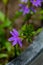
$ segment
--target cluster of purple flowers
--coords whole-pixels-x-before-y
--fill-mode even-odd
[[[31,9],[34,13],[35,12],[37,11],[32,7],[28,7],[27,2],[29,1],[27,0],[21,0],[21,2],[27,3],[25,4],[19,4],[19,7],[21,7],[20,11],[24,12],[23,13],[23,15],[28,14],[30,11]],[[32,5],[37,6],[35,7],[41,6],[41,0],[30,0],[30,3],[32,3]]]
[[[12,30],[14,31],[10,31],[10,34],[13,36],[11,37],[7,40],[12,41],[12,45],[15,46],[17,44],[21,45],[19,46],[22,47],[22,41],[17,30],[15,29]],[[27,2],[28,4],[28,0],[22,0],[20,1],[25,3],[26,4],[21,3],[20,5],[19,3],[20,10],[19,11],[23,12],[23,15],[28,14],[30,11],[31,9],[34,13],[35,12],[37,11],[33,8],[35,7],[29,7],[28,6]],[[30,3],[32,3],[32,5],[36,6],[36,7],[41,6],[41,0],[30,0]]]

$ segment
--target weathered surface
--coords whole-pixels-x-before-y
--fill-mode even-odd
[[[43,65],[43,52],[41,52],[38,57],[35,58],[33,62],[30,62],[32,63],[27,65]]]
[[[43,50],[43,31],[36,37],[36,39],[33,41],[33,44],[30,45],[29,47],[17,58],[12,61],[9,64],[6,65],[29,65],[29,64],[32,65],[32,64],[30,64],[31,62],[33,60],[34,63],[35,63],[33,59],[35,58],[36,59],[36,61],[39,61],[41,63],[43,59],[42,58],[43,57],[43,53],[42,53],[42,57],[41,56],[39,53],[41,53],[41,50]],[[38,59],[37,55],[39,54],[40,55],[39,58],[41,57],[41,59]],[[35,65],[35,64],[33,64],[33,65]],[[36,58],[35,57],[36,57]],[[37,65],[37,64],[36,64]],[[39,64],[38,65],[39,65]]]

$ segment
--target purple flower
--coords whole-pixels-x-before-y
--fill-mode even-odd
[[[12,45],[15,46],[17,44],[21,45],[19,46],[22,47],[22,41],[20,37],[19,38],[19,34],[17,30],[15,29],[12,30],[14,31],[10,31],[10,34],[13,36],[9,38],[8,41],[12,41]]]
[[[43,0],[40,1],[43,2]]]
[[[23,4],[19,4],[19,7],[21,7],[20,11],[23,12],[23,15],[28,14],[30,11],[30,9],[28,8],[29,7]]]
[[[21,0],[21,2],[27,3],[29,1],[27,0]]]
[[[29,9],[34,12],[35,13],[36,13],[36,9],[35,9],[32,7]]]
[[[41,0],[30,0],[30,1],[33,5],[37,7],[40,6],[41,6]]]

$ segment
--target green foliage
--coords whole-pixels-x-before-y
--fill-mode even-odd
[[[41,10],[40,13],[41,16],[40,17],[41,20],[43,20],[43,10]]]
[[[33,35],[34,37],[33,31],[34,33],[34,28],[33,24],[28,24],[30,25],[26,24],[22,26],[24,27],[21,28],[20,34],[22,37],[22,34],[24,39],[25,37],[28,41],[29,42],[33,41],[32,40]]]
[[[8,58],[8,54],[1,53],[0,55],[0,59],[3,58]]]
[[[1,27],[0,29],[0,35],[3,35],[4,33],[4,31]]]
[[[6,32],[5,28],[7,28],[9,30],[11,26],[12,28],[11,24],[11,21],[8,19],[4,13],[0,11],[0,25],[1,23],[0,28],[0,50],[1,54],[0,52],[0,58],[6,58],[15,56],[15,47],[13,47],[11,43],[9,43],[7,38],[6,35],[7,35]],[[16,45],[16,55],[18,56],[20,53],[20,49],[18,45]],[[16,14],[14,18],[14,19],[18,18],[21,14],[21,12],[16,12]],[[3,48],[4,46],[4,50]],[[3,53],[5,52],[5,54]],[[20,14],[19,15],[19,13],[20,13]],[[3,49],[3,50],[2,51],[2,49]],[[6,50],[7,51],[5,51],[5,50]]]
[[[3,46],[6,40],[5,35],[5,33],[3,29],[1,29],[0,32],[0,42],[1,46]]]
[[[12,19],[13,22],[10,21],[8,17],[6,17],[7,13],[6,11],[6,16],[1,10],[0,12],[0,59],[6,58],[8,62],[9,57],[10,58],[12,58],[19,55],[20,54],[22,50],[19,48],[18,43],[16,46],[12,46],[12,45],[9,41],[8,43],[8,39],[6,35],[8,35],[9,38],[10,34],[9,36],[9,30],[13,28],[13,24],[15,20],[21,16],[23,12],[17,11],[15,13],[14,17]],[[27,24],[24,23],[24,24],[19,31],[20,37],[23,39],[21,40],[25,39],[29,41],[27,42],[31,42],[34,36],[40,33],[41,30],[42,32],[43,28],[38,28],[35,32],[33,24],[29,24],[25,23]],[[30,17],[35,13],[32,11],[30,11],[30,13],[25,15],[23,21],[25,22],[30,21],[28,20],[33,17]],[[43,10],[39,10],[41,11],[37,11],[36,14],[40,14],[42,16],[39,16],[39,20],[40,18],[42,21],[43,17]],[[8,3],[9,0],[2,0],[2,1],[5,6],[5,10],[6,10]],[[29,6],[29,8],[30,8],[32,4],[30,2],[30,0],[29,0],[27,4],[25,4]],[[8,34],[6,30],[6,28],[8,30]],[[24,4],[24,3],[23,2],[23,4]],[[34,7],[33,6],[33,8],[34,8]],[[36,7],[36,9],[37,9],[37,8]],[[6,63],[6,62],[5,61],[5,63]],[[5,65],[5,64],[4,63],[4,65]]]
[[[36,32],[35,30],[35,35],[39,34],[43,29],[43,28],[38,28]]]
[[[42,11],[41,9],[40,14],[43,14],[43,10]]]
[[[31,42],[33,37],[39,34],[43,29],[43,28],[39,28],[35,31],[33,24],[29,24],[28,26],[28,24],[24,24],[19,32],[20,32],[20,35],[23,40],[25,38],[29,41],[27,42]]]
[[[6,42],[5,41],[5,46],[8,52],[10,52],[12,48],[10,47],[12,47],[11,44],[12,43]]]
[[[8,0],[2,0],[5,5],[7,5]]]
[[[21,14],[22,16],[22,12],[17,11],[15,14],[14,18],[16,18],[20,17]]]
[[[14,56],[14,48],[12,47],[11,43],[9,43],[6,36],[7,34],[5,28],[7,28],[9,30],[9,28],[11,27],[11,21],[6,16],[3,12],[0,11],[0,23],[1,25],[0,25],[0,58],[8,58],[8,57]],[[4,47],[4,50],[3,47]],[[2,49],[3,49],[3,50]],[[5,50],[6,50],[6,51]],[[5,53],[4,53],[5,52]]]
[[[18,45],[18,43],[15,47],[15,51],[17,56],[20,55],[21,51]]]
[[[22,12],[17,11],[14,16],[13,21],[14,21],[22,15]]]
[[[28,15],[25,15],[24,21],[28,21],[31,17],[31,14],[26,14]]]
[[[43,20],[43,15],[41,15],[40,18],[40,20]]]
[[[5,16],[3,12],[0,11],[0,20],[2,24],[1,23],[0,28],[3,27],[1,28],[8,27],[11,25],[11,21]]]

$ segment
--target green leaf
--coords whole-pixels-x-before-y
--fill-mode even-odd
[[[11,21],[7,18],[3,25],[3,27],[9,27],[11,23]]]
[[[36,34],[40,33],[43,29],[43,28],[39,28],[36,32]]]
[[[0,11],[0,21],[2,21],[2,23],[3,23],[5,19],[5,14],[4,16],[3,12]]]
[[[5,16],[3,12],[0,11],[0,20],[2,23],[0,26],[0,27],[4,28],[2,27],[9,27],[11,23],[11,21]]]
[[[12,49],[11,46],[11,43],[7,42],[5,43],[5,47],[9,53]]]
[[[1,53],[0,56],[0,58],[7,58],[9,56],[6,54]]]
[[[3,34],[4,34],[3,28],[2,30],[0,27],[0,35]]]
[[[42,16],[41,14],[40,19],[43,20],[43,15]]]
[[[15,52],[17,53],[17,56],[21,54],[20,53],[19,51]]]
[[[22,13],[22,12],[17,11],[15,14],[14,19],[16,19],[23,14]]]
[[[2,0],[5,5],[7,5],[8,0]]]
[[[24,36],[23,35],[23,30],[24,32],[26,28],[26,24],[24,24],[19,31],[19,33],[22,39],[26,37]]]
[[[24,31],[26,28],[26,24],[22,26],[21,29],[22,30]]]
[[[43,10],[42,11],[41,9],[40,14],[43,14]]]
[[[15,47],[16,52],[15,50],[17,56],[20,55],[20,51],[21,51],[18,45],[18,43]]]
[[[32,39],[32,37],[36,34],[34,33],[35,34],[31,33],[35,31],[34,29],[34,25],[33,24],[29,24],[28,26],[28,24],[24,24],[22,28],[21,29],[20,34],[22,38],[24,38],[28,39],[29,43]],[[23,36],[22,37],[22,35],[23,35]]]

